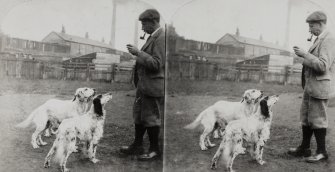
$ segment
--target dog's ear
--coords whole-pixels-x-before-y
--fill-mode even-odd
[[[269,97],[266,97],[260,101],[261,113],[265,118],[266,119],[270,117],[269,108],[267,104],[268,98]]]
[[[98,96],[93,100],[94,110],[94,111],[97,115],[99,117],[103,115],[103,111],[101,102],[101,98],[102,96],[100,95]]]

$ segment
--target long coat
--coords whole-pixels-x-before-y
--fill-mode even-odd
[[[143,46],[140,53],[137,56],[134,75],[134,83],[138,90],[143,94],[147,96],[156,97],[164,97],[164,78],[166,53],[165,48],[165,33],[161,27],[157,32],[152,35]]]
[[[134,83],[137,88],[136,97],[133,108],[133,115],[135,124],[140,124],[146,127],[159,126],[163,123],[164,115],[164,90],[165,58],[165,33],[161,27],[158,31],[151,35],[141,49],[141,52],[137,56],[134,75]]]
[[[308,52],[304,57],[302,75],[302,86],[304,89],[304,91],[312,97],[319,99],[327,99],[331,98],[335,96],[335,67],[334,63],[335,55],[335,39],[330,32],[326,31],[323,35],[316,40],[316,41],[311,47]]]

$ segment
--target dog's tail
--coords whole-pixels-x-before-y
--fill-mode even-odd
[[[197,127],[200,123],[202,118],[203,118],[204,114],[208,113],[207,112],[207,108],[206,110],[202,111],[198,116],[193,122],[189,124],[184,127],[186,129],[193,129]]]
[[[31,123],[35,115],[36,111],[37,110],[39,109],[37,109],[35,110],[22,122],[16,125],[15,127],[20,128],[27,128]]]

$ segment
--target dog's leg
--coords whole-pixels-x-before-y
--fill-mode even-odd
[[[235,151],[231,157],[230,157],[228,165],[230,165],[228,167],[228,171],[231,172],[235,172],[233,169],[233,162],[236,157],[237,157],[238,153],[236,152]]]
[[[68,146],[65,148],[63,160],[62,159],[60,166],[61,164],[61,168],[62,172],[68,172],[70,171],[67,167],[66,169],[66,164],[69,157],[74,150],[75,150],[76,146],[75,143],[76,145],[76,138],[71,138],[71,140]]]
[[[54,135],[56,135],[58,132],[58,128],[61,122],[57,120],[56,120],[52,123],[52,127],[50,127],[50,132]]]
[[[206,126],[204,125],[205,128],[203,132],[200,137],[200,141],[199,144],[201,148],[201,150],[206,150],[208,149],[207,145],[208,143],[207,139],[210,139],[208,138],[207,138],[212,131],[214,126]],[[208,146],[210,146],[209,144]]]
[[[211,169],[217,169],[217,161],[219,160],[224,149],[225,148],[224,145],[225,144],[223,140],[220,145],[213,158],[212,159],[211,165]]]
[[[97,144],[91,144],[93,145],[92,152],[93,150],[92,155],[90,159],[91,162],[96,163],[100,161],[100,160],[96,158],[96,154]]]
[[[208,149],[205,142],[206,142],[207,133],[204,132],[200,137],[199,144],[202,151],[203,149],[203,151]]]
[[[48,120],[46,116],[44,116],[42,117],[37,119],[33,122],[36,124],[36,128],[33,134],[32,133],[32,138],[31,143],[34,149],[35,148],[39,148],[39,145],[38,144],[42,145],[46,142],[43,142],[42,138],[39,138],[40,135],[43,134],[44,129],[45,130]]]
[[[39,134],[38,139],[38,143],[43,146],[48,144],[42,140],[42,134]]]
[[[50,129],[51,130],[50,128],[49,128],[45,130],[44,136],[46,137],[50,137],[51,135]]]
[[[52,125],[50,120],[48,120],[45,131],[44,136],[46,137],[50,137],[51,135],[49,129],[50,129]]]
[[[220,131],[219,127],[217,130],[216,128],[213,132],[213,138],[217,139],[220,138],[219,129]]]
[[[257,147],[256,149],[256,143],[250,143],[250,148],[248,150],[249,153],[252,158],[256,160],[256,155],[255,155]]]
[[[213,147],[217,146],[216,145],[211,143],[210,138],[208,135],[206,138],[206,146],[210,148]]]
[[[245,150],[246,150],[243,146],[243,142],[242,138],[239,138],[236,143],[234,150],[234,152],[236,152],[238,154],[245,154]]]
[[[87,149],[88,147],[87,151],[88,153],[88,157],[93,163],[92,159],[94,159],[94,154],[93,156],[94,152],[93,143],[92,141],[88,141],[88,142],[87,145],[88,143]]]
[[[256,147],[255,158],[258,163],[258,164],[262,165],[266,163],[262,158],[264,143],[262,140],[259,140],[256,145]]]
[[[86,158],[90,157],[89,156],[89,152],[90,144],[89,146],[90,142],[88,141],[83,141],[83,146],[81,150],[82,150],[82,155]]]
[[[70,169],[66,168],[66,163],[68,158],[70,154],[71,153],[67,153],[63,156],[65,156],[61,162],[61,171],[64,172],[69,172],[69,170]]]
[[[44,130],[41,131],[36,129],[36,131],[32,134],[31,143],[34,149],[39,148],[39,146],[37,142],[38,142],[37,138],[38,140],[38,136],[40,133],[41,132]]]
[[[215,139],[216,139],[220,138],[219,133],[220,128],[221,128],[219,123],[217,121],[214,126],[213,137]]]
[[[50,161],[53,156],[55,153],[57,149],[58,142],[57,139],[56,139],[53,144],[53,145],[50,149],[50,150],[47,155],[45,159],[44,167],[47,168],[51,167],[50,166]]]

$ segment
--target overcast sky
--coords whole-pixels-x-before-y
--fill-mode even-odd
[[[287,24],[288,6],[288,0],[179,0],[139,0],[138,4],[133,0],[119,0],[117,10],[116,37],[116,49],[125,50],[125,44],[134,42],[134,34],[135,22],[139,13],[148,8],[157,8],[161,13],[167,23],[171,23],[175,26],[178,33],[186,38],[214,43],[226,33],[235,33],[238,26],[241,35],[257,39],[262,35],[263,40],[274,43],[278,41],[280,45],[284,45]],[[61,26],[64,25],[67,33],[72,35],[83,36],[88,32],[90,38],[101,41],[103,37],[106,43],[110,42],[111,28],[111,23],[113,4],[111,0],[0,0],[0,14],[1,30],[6,34],[15,37],[40,41],[51,31],[61,32]],[[306,40],[309,36],[308,29],[305,19],[311,12],[320,9],[326,11],[329,15],[330,20],[329,24],[332,29],[334,27],[333,20],[334,13],[329,4],[332,4],[333,0],[319,0],[315,3],[316,0],[291,0],[291,9],[289,33],[289,46],[298,45],[307,49],[309,45]]]

